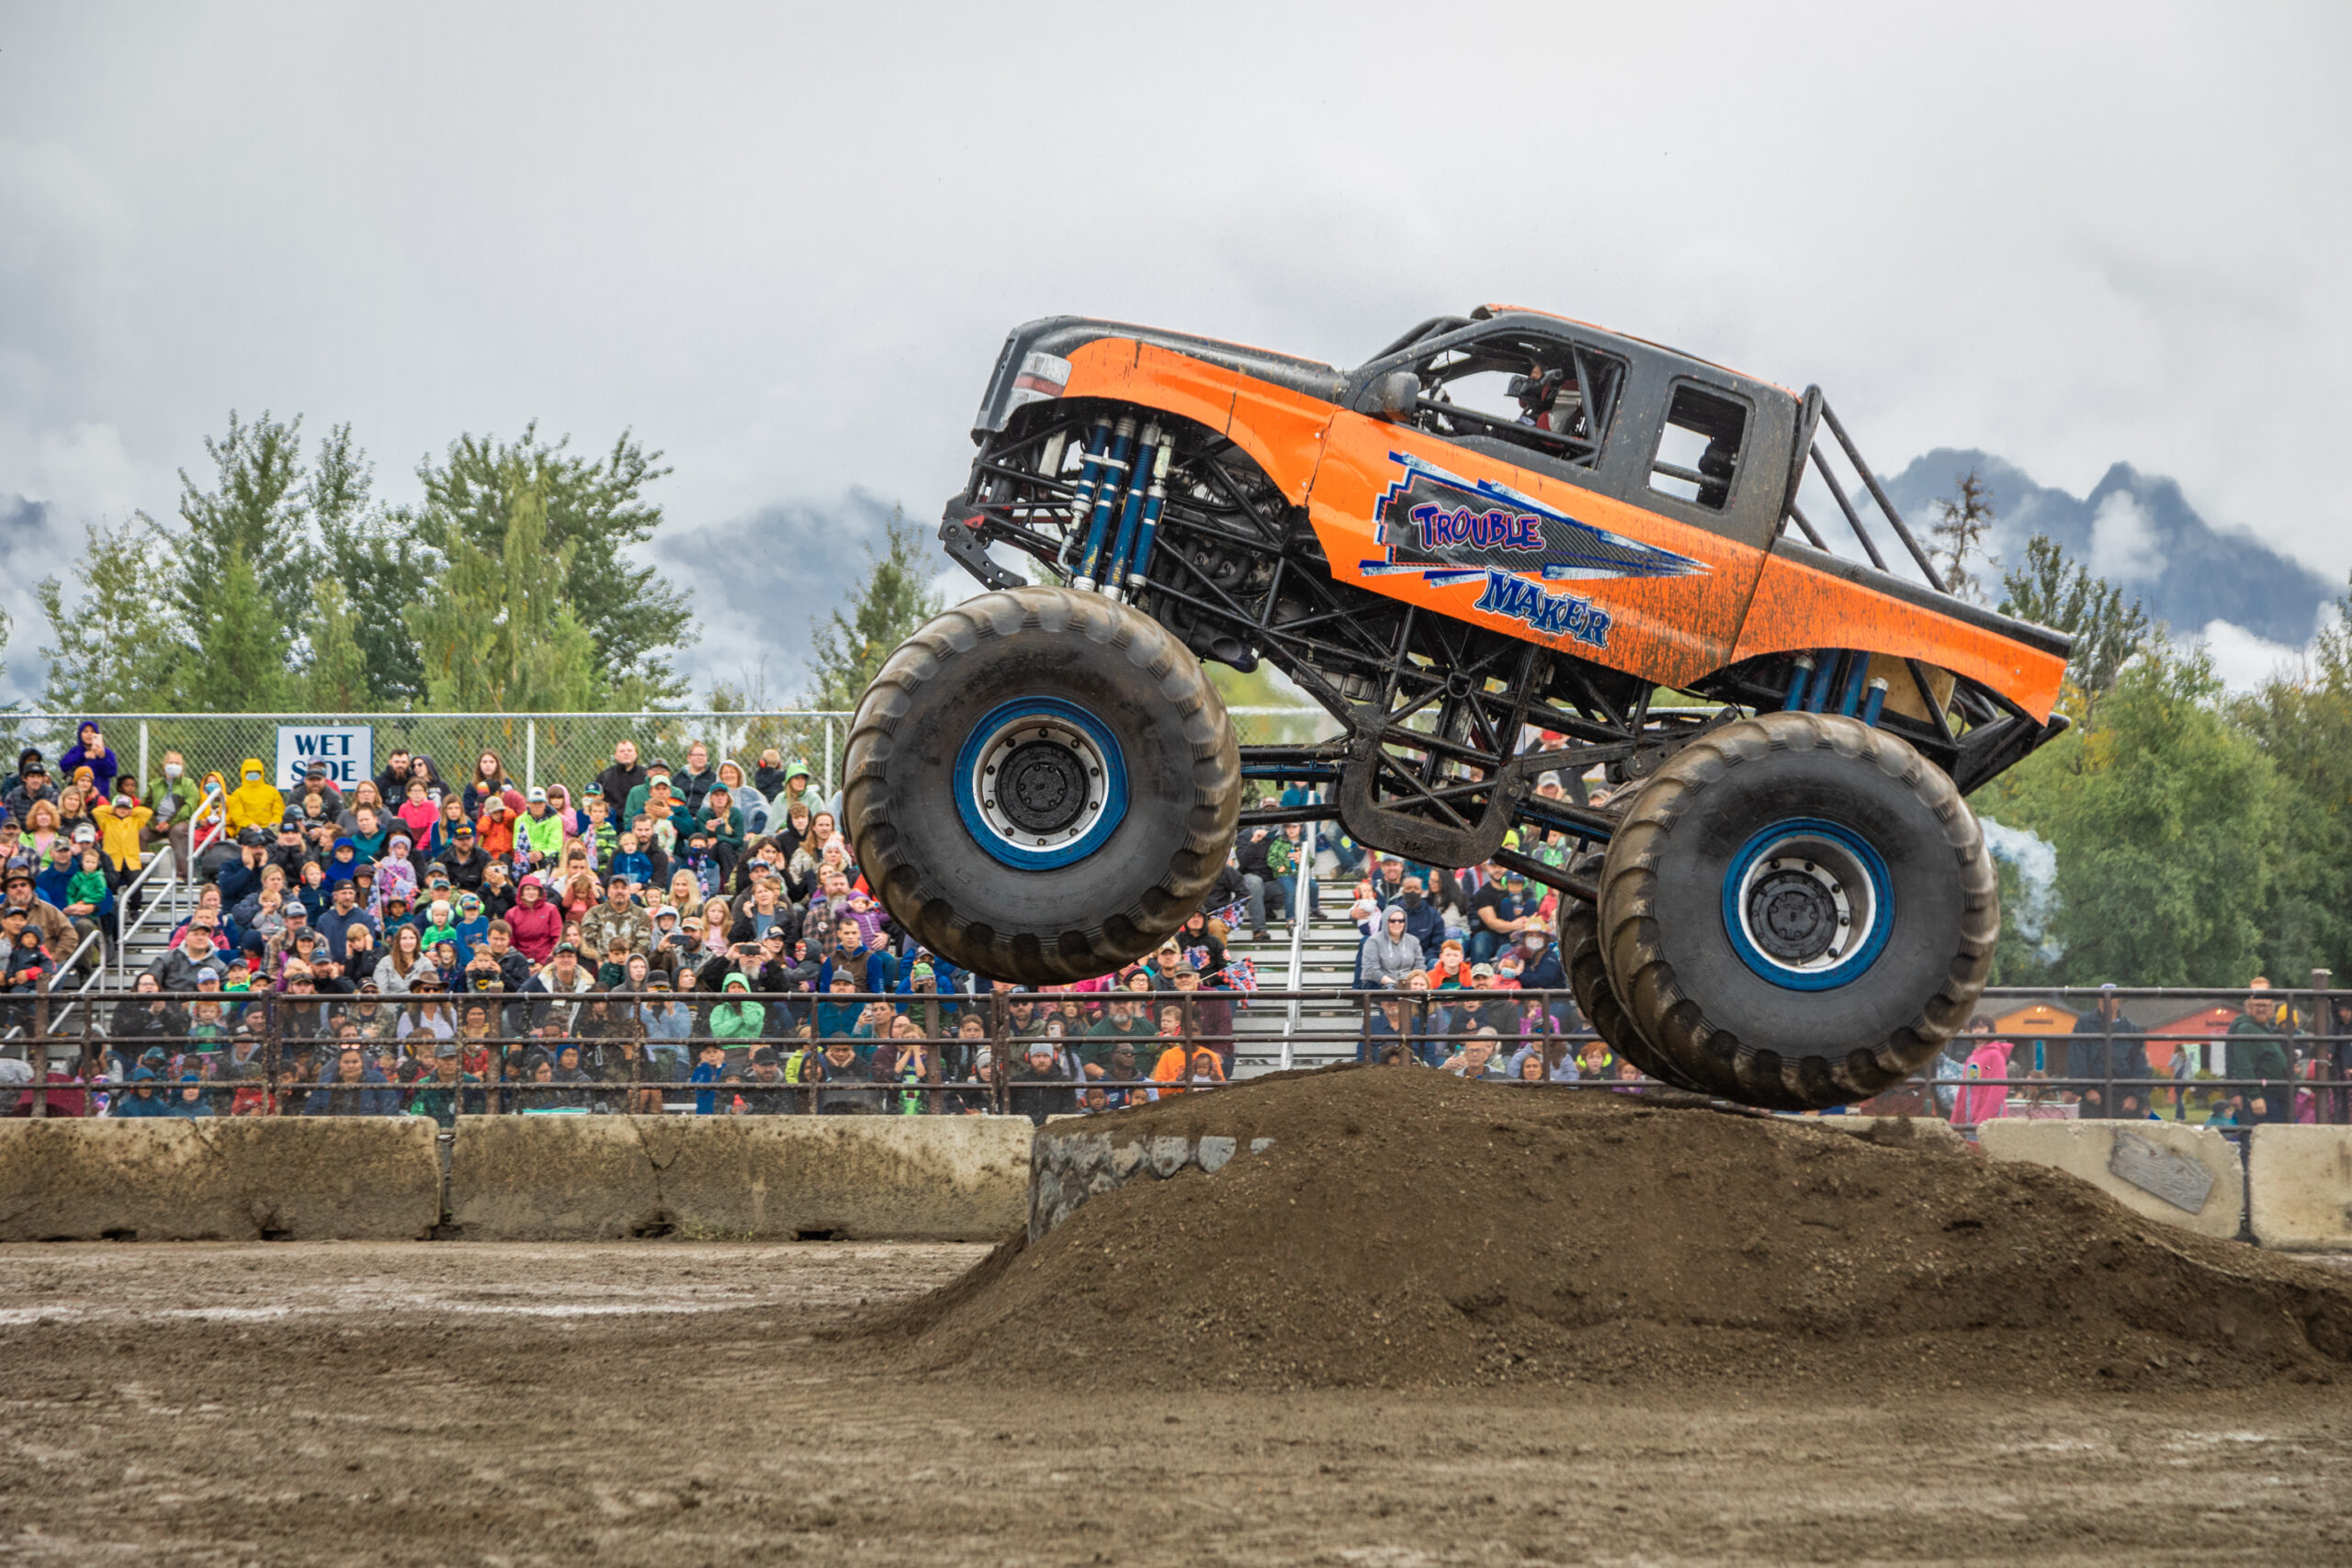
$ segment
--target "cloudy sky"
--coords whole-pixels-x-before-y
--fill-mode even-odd
[[[2352,296],[2343,288],[2352,186],[2352,12],[2339,6],[1709,5],[1004,6],[0,4],[0,605],[17,615],[8,662],[20,676],[39,638],[26,587],[72,553],[85,520],[169,512],[230,409],[353,423],[395,499],[413,493],[412,468],[459,431],[567,431],[593,447],[628,426],[670,456],[668,563],[697,593],[706,675],[756,663],[788,688],[824,585],[854,574],[873,524],[896,502],[927,523],[963,476],[969,414],[1005,328],[1050,311],[1136,319],[1353,363],[1423,315],[1512,299],[1613,324],[1793,385],[1821,381],[1882,468],[1936,446],[1984,448],[2079,494],[2118,458],[2178,479],[2199,509],[2339,578],[2352,563],[2341,432],[2352,426]]]

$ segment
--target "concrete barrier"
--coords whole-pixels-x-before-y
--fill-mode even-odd
[[[2235,1237],[2245,1216],[2244,1175],[2235,1149],[2214,1129],[2163,1122],[2029,1120],[2006,1118],[1984,1122],[1976,1129],[1980,1146],[1990,1158],[2047,1165],[2087,1180],[2143,1216],[2212,1235]]]
[[[565,1240],[645,1236],[957,1240],[993,1240],[1024,1224],[1032,1124],[1023,1117],[836,1117],[535,1116],[459,1117],[451,1154],[449,1215],[466,1239]]]
[[[434,1123],[426,1118],[0,1119],[0,1240],[403,1239],[428,1235],[440,1218],[441,1176]]]
[[[2247,1167],[2251,1228],[2258,1243],[2267,1247],[2296,1251],[2352,1252],[2352,1126],[2263,1124],[2252,1129]]]

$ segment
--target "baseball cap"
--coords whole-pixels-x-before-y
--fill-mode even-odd
[[[543,787],[534,786],[527,793],[526,803],[531,804],[545,803],[548,798],[547,791]]]
[[[243,846],[266,846],[269,841],[267,832],[256,826],[247,828],[240,831],[237,841]]]
[[[4,877],[0,877],[0,886],[11,886],[19,882],[29,884],[35,879],[28,866],[12,863],[8,868]]]
[[[748,979],[741,972],[731,972],[725,976],[722,988],[727,990],[741,989],[749,990]]]
[[[282,917],[288,920],[307,919],[307,907],[299,899],[288,899],[282,907]]]
[[[86,823],[74,828],[73,838],[75,843],[94,843],[98,840],[96,829]]]
[[[602,796],[604,793],[599,783],[592,781],[582,786],[582,796]]]
[[[134,805],[133,797],[126,794],[117,794],[112,800],[116,809],[126,809]]]
[[[772,1046],[760,1046],[752,1053],[750,1059],[753,1066],[778,1066],[778,1056]]]
[[[218,983],[222,978],[220,971],[208,964],[199,968],[195,977],[197,983],[201,984],[208,981]]]
[[[570,953],[577,955],[579,949],[575,943],[569,942],[560,942],[553,950],[556,954]]]
[[[458,1045],[452,1041],[443,1041],[436,1044],[434,1055],[436,1059],[446,1059],[458,1057],[460,1054]]]
[[[1481,963],[1472,966],[1470,973],[1473,976],[1492,977],[1496,971],[1491,964]]]
[[[308,764],[305,771],[307,774],[322,774],[327,771],[322,760],[313,759]]]
[[[786,770],[786,776],[787,783],[793,776],[808,776],[813,778],[813,771],[806,761],[796,759],[788,763]]]

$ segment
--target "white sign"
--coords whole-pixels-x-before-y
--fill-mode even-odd
[[[348,794],[360,781],[372,777],[372,728],[367,727],[282,725],[277,728],[275,781],[279,790],[290,793],[300,787],[313,761],[323,764],[327,779],[341,791]]]

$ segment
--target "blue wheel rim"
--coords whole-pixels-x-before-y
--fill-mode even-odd
[[[1722,889],[1723,918],[1727,937],[1743,962],[1757,976],[1783,989],[1813,992],[1833,990],[1853,983],[1872,966],[1888,943],[1894,912],[1891,876],[1883,857],[1860,835],[1839,824],[1800,817],[1771,824],[1750,837],[1726,868]],[[1849,914],[1859,931],[1830,949],[1800,961],[1767,951],[1756,931],[1759,897],[1770,890],[1761,879],[1777,876],[1789,885],[1819,888],[1808,896],[1816,906]]]
[[[1128,804],[1128,779],[1123,753],[1111,730],[1084,708],[1060,698],[1036,696],[1013,699],[992,708],[974,724],[958,750],[952,784],[958,814],[977,845],[1000,863],[1020,871],[1048,871],[1070,866],[1100,850],[1123,821]],[[1099,797],[1091,794],[1072,822],[1039,833],[1021,827],[995,797],[996,774],[1009,754],[1025,745],[1043,745],[1066,754],[1090,784],[1100,786]]]

